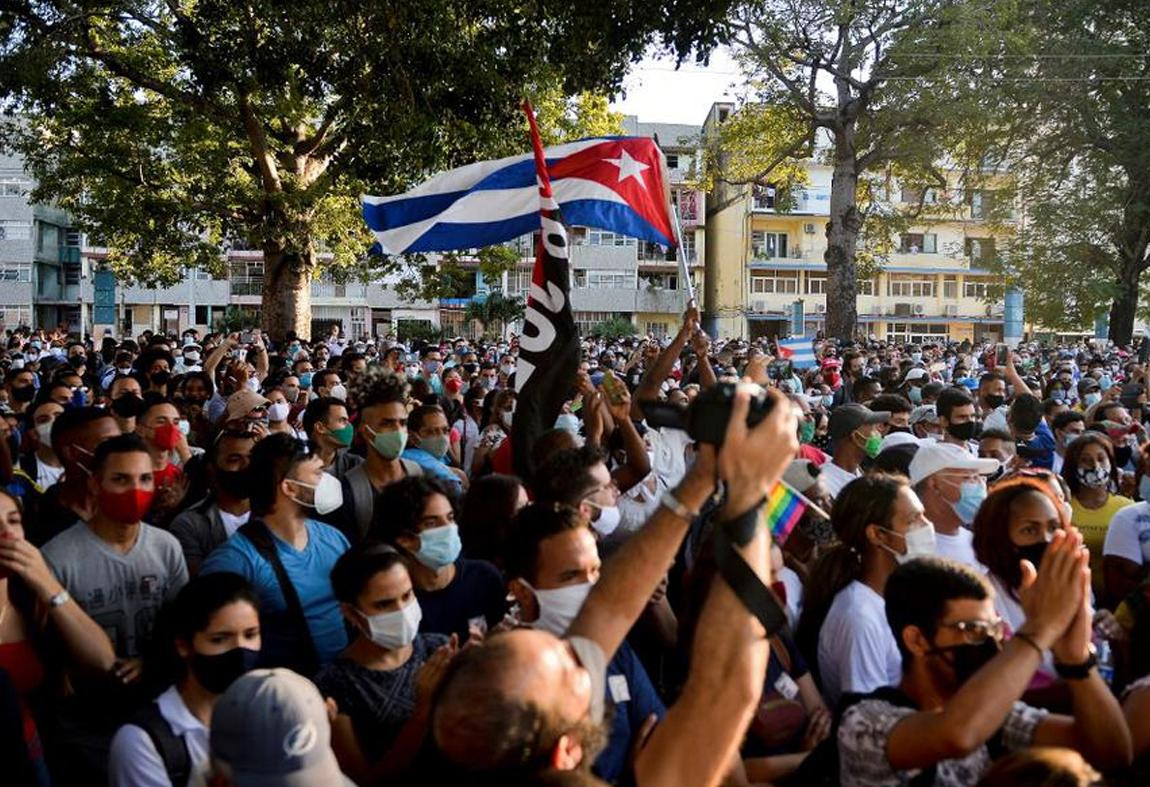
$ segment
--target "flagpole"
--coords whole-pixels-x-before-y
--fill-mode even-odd
[[[807,505],[812,510],[817,514],[825,519],[830,520],[830,515],[803,494],[797,490],[791,485],[784,480],[780,478],[778,483],[795,495]]]
[[[679,260],[681,271],[681,276],[685,281],[688,298],[687,306],[696,305],[695,294],[693,284],[685,255],[685,250],[683,240],[682,227],[677,203],[672,203],[672,214],[674,218],[677,238],[677,255]]]

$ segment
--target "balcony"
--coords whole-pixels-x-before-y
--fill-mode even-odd
[[[263,280],[237,280],[233,279],[230,283],[230,294],[234,297],[241,297],[262,296],[263,292]]]
[[[787,211],[787,215],[829,215],[829,208],[830,190],[826,188],[807,187],[797,189],[794,193],[794,205]],[[752,209],[756,212],[778,213],[775,207],[776,202],[775,197],[761,193],[753,196],[752,203]]]
[[[675,290],[641,287],[635,294],[635,312],[673,313],[677,314],[682,312],[686,307],[687,292],[683,290]]]
[[[361,299],[366,298],[366,286],[361,283],[338,283],[327,281],[311,282],[311,297],[319,299],[341,299],[350,298]]]

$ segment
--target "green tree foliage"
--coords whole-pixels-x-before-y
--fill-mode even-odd
[[[946,67],[938,58],[918,58],[924,38],[936,45],[957,37],[973,12],[957,0],[919,0],[900,2],[881,0],[754,0],[741,6],[730,22],[729,35],[752,87],[746,106],[707,143],[718,179],[728,186],[726,193],[736,199],[739,186],[772,184],[781,187],[780,211],[788,210],[790,190],[802,183],[800,160],[819,159],[833,168],[825,259],[828,269],[827,332],[846,339],[856,334],[857,279],[868,277],[892,249],[892,238],[912,222],[953,218],[964,211],[962,194],[939,164],[949,156],[951,168],[965,165],[963,138],[980,135],[977,106],[957,104],[954,91],[924,93],[915,86]],[[923,197],[910,205],[899,204],[901,186],[915,187]],[[923,203],[930,187],[940,198],[928,207]],[[961,181],[977,175],[977,170],[962,169]]]
[[[593,336],[608,340],[614,340],[636,336],[639,333],[633,323],[625,317],[619,316],[594,326],[590,333]]]
[[[518,299],[507,297],[499,290],[493,290],[483,297],[474,299],[469,303],[465,313],[466,319],[478,321],[483,327],[485,334],[491,333],[501,337],[508,323],[519,319],[523,316],[525,309],[524,303]]]
[[[526,148],[520,99],[612,90],[653,39],[683,54],[714,41],[727,2],[632,0],[610,3],[518,2],[450,3],[433,0],[368,3],[344,0],[171,0],[164,2],[65,0],[11,0],[0,18],[0,109],[16,118],[0,131],[0,141],[24,156],[38,183],[35,198],[55,201],[74,215],[79,225],[107,241],[112,268],[142,282],[174,282],[187,266],[219,267],[219,243],[240,242],[265,252],[264,312],[273,335],[309,329],[309,280],[321,266],[352,268],[359,265],[371,240],[358,214],[360,193],[396,193],[441,169]]]
[[[963,70],[985,86],[985,94],[996,98],[997,156],[1009,164],[1020,207],[1018,237],[1003,261],[1005,272],[1025,289],[1028,318],[1045,327],[1064,330],[1088,330],[1097,314],[1108,310],[1110,338],[1122,344],[1131,341],[1142,277],[1150,263],[1150,54],[1150,5],[1132,0],[1043,0],[1022,5],[1004,0],[997,4],[999,20],[1010,22],[1008,27],[989,26]]]

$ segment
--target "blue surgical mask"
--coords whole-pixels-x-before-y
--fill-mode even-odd
[[[419,562],[431,569],[437,571],[455,562],[461,552],[462,545],[456,523],[425,530],[419,533],[420,547],[415,556]]]
[[[1113,386],[1113,381],[1112,377],[1108,374],[1104,374],[1101,378],[1099,382],[1100,385],[1103,390],[1106,390]]]
[[[970,480],[962,483],[960,489],[960,497],[958,501],[950,504],[956,514],[964,524],[971,524],[982,503],[987,497],[986,485],[980,481]]]
[[[830,408],[833,404],[834,399],[833,395],[829,395],[829,394],[822,397],[822,405],[826,408]]]
[[[1092,392],[1084,394],[1083,402],[1086,407],[1090,407],[1096,405],[1101,401],[1102,397],[1101,393],[1097,392]]]
[[[563,413],[558,416],[555,425],[556,428],[565,430],[577,434],[580,428],[580,422],[578,416],[571,413]]]
[[[907,391],[909,400],[916,405],[921,404],[922,400],[922,392],[920,387],[912,386]]]
[[[299,377],[300,385],[301,389],[310,389],[312,385],[313,372],[303,372]]]

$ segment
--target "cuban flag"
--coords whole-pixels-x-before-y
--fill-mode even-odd
[[[789,359],[795,368],[811,368],[817,365],[814,351],[812,338],[807,336],[801,336],[776,341],[780,358]]]
[[[384,254],[457,250],[489,246],[530,234],[539,228],[539,209],[536,164],[533,153],[476,163],[438,174],[405,194],[383,197],[363,195],[363,216]],[[636,137],[597,137],[547,148],[542,150],[556,202],[567,224],[594,227],[672,247],[675,243],[665,158],[653,139]]]

